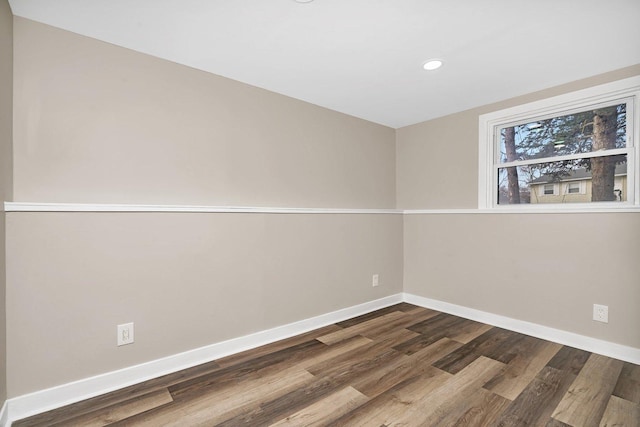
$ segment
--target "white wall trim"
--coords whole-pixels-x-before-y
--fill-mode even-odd
[[[9,426],[11,422],[20,419],[116,390],[164,375],[277,341],[297,335],[402,302],[402,294],[396,294],[379,299],[256,333],[218,343],[126,368],[9,399],[3,408],[4,423],[0,423],[1,426]]]
[[[524,208],[508,207],[499,207],[491,209],[418,209],[402,210],[403,215],[420,215],[443,214],[579,214],[608,213],[640,213],[640,206],[635,206],[625,205],[627,206],[607,207],[590,207],[587,209],[577,208],[569,208],[537,207],[528,206]]]
[[[405,302],[469,319],[554,342],[636,364],[640,364],[640,349],[585,336],[521,320],[511,318],[458,305],[419,296],[404,292],[403,298]]]
[[[129,213],[152,212],[201,213],[252,213],[275,214],[392,214],[415,215],[444,214],[558,214],[593,213],[640,213],[640,206],[612,204],[600,207],[590,206],[587,210],[579,206],[562,208],[539,206],[528,206],[524,208],[512,207],[502,207],[491,209],[464,208],[456,209],[358,209],[322,208],[268,207],[224,206],[168,205],[98,204],[64,203],[42,203],[4,202],[4,212],[100,212]]]
[[[146,205],[124,204],[93,204],[71,203],[36,203],[14,202],[4,202],[5,212],[158,212],[211,213],[265,213],[288,214],[401,214],[402,210],[390,209],[364,209],[318,208],[276,207],[223,206],[172,205]]]

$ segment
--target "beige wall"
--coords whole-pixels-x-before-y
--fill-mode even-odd
[[[3,201],[11,200],[12,194],[12,103],[13,81],[13,38],[12,27],[13,17],[8,2],[4,0],[0,0],[0,201],[1,205],[0,210],[1,214],[0,223],[0,406],[7,396],[6,389],[6,306],[5,302],[6,284],[5,253],[5,214]]]
[[[402,291],[402,217],[398,215],[182,214],[168,213],[140,214],[76,213],[8,213],[8,384],[11,397],[148,361],[373,300]],[[135,321],[135,344],[116,348],[116,324]],[[380,287],[371,287],[371,273],[380,273]]]
[[[404,290],[409,293],[625,345],[640,349],[640,313],[637,308],[640,297],[638,282],[640,275],[640,213],[600,214],[461,214],[407,215],[404,224]],[[609,324],[591,321],[593,303],[609,305]]]
[[[638,279],[640,272],[637,261],[640,256],[640,213],[605,214],[464,214],[411,215],[404,218],[404,288],[406,292],[639,348],[640,336],[635,325],[640,324]],[[400,209],[421,209],[477,208],[478,193],[478,120],[480,114],[622,78],[640,74],[640,65],[574,83],[414,125],[397,130],[397,202]],[[605,325],[591,321],[593,303],[609,305],[610,323]]]
[[[260,89],[17,17],[14,26],[15,49],[14,200],[19,201],[277,206],[391,208],[395,202],[395,155],[394,130]]]
[[[13,213],[7,213],[8,394],[13,397],[311,317],[397,293],[402,291],[402,217],[398,215],[139,213]],[[14,195],[15,201],[372,208],[392,208],[395,202],[395,147],[394,130],[199,71],[15,17]],[[116,324],[135,321],[135,344],[116,348]],[[371,287],[371,274],[380,274],[381,286]]]

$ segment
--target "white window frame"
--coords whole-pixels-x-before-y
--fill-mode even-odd
[[[479,150],[478,209],[512,210],[531,212],[537,209],[570,210],[616,209],[640,206],[640,173],[638,169],[640,162],[639,146],[640,136],[640,76],[637,76],[605,84],[481,115],[479,119]],[[497,165],[499,165],[499,128],[568,114],[604,104],[622,103],[627,101],[627,148],[614,150],[618,154],[627,154],[627,192],[629,196],[626,202],[575,203],[503,205],[497,205]],[[573,156],[560,156],[559,159]],[[596,151],[593,156],[598,156]],[[506,167],[503,163],[500,167]]]

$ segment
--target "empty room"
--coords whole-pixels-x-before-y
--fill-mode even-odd
[[[640,426],[640,2],[636,0],[207,0],[0,0],[0,193],[2,197],[0,279],[0,426]]]

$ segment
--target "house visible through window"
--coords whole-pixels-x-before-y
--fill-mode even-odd
[[[481,116],[480,205],[486,207],[505,205],[552,204],[607,202],[613,205],[622,202],[638,203],[634,198],[638,169],[637,134],[639,125],[637,113],[640,90],[640,77],[587,90],[588,94],[595,92],[600,96],[586,96],[581,100],[584,91],[532,104],[529,112],[526,105]],[[627,90],[614,90],[609,93],[608,89],[622,87]]]

